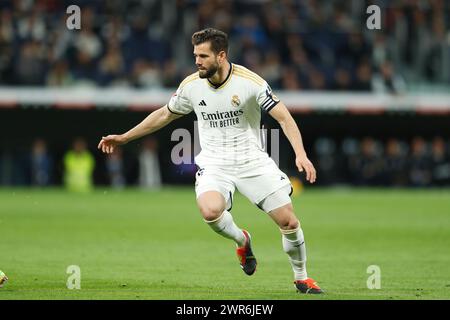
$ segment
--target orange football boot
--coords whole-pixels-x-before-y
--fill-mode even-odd
[[[247,275],[251,275],[256,271],[256,267],[257,263],[255,256],[253,254],[251,247],[251,239],[250,235],[246,230],[242,230],[246,238],[246,242],[244,246],[240,247],[237,248],[236,251],[241,267],[243,270]]]
[[[304,280],[298,280],[294,281],[295,286],[298,292],[304,293],[307,294],[320,294],[325,292],[317,285],[317,284],[312,278],[308,278]]]

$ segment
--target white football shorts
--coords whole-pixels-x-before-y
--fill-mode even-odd
[[[247,166],[244,168],[228,168],[226,169],[214,166],[206,166],[199,168],[196,174],[195,190],[197,198],[203,193],[209,191],[218,191],[223,195],[227,204],[225,209],[231,211],[234,191],[236,189],[262,210],[268,213],[273,210],[291,202],[290,195],[292,192],[292,187],[289,179],[285,173],[281,171],[271,158],[267,158],[267,160],[254,166]]]

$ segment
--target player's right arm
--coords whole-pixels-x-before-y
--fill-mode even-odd
[[[189,92],[186,88],[186,84],[192,80],[198,78],[195,73],[185,79],[180,85],[175,94],[173,94],[167,105],[153,112],[140,123],[125,133],[120,135],[109,135],[102,138],[98,145],[98,149],[100,149],[105,153],[112,154],[117,145],[122,145],[158,130],[165,126],[174,120],[193,111],[192,104],[189,97]]]
[[[160,129],[168,124],[174,120],[183,116],[182,114],[176,114],[170,111],[167,105],[163,106],[165,107],[160,108],[153,112],[149,115],[140,123],[130,130],[123,134],[117,135],[109,135],[102,138],[98,145],[98,149],[101,149],[105,153],[110,154],[114,152],[116,146],[122,145],[146,135],[154,132]]]

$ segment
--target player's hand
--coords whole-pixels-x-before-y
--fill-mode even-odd
[[[126,142],[123,136],[124,135],[109,135],[107,136],[102,138],[98,145],[98,149],[102,150],[102,152],[109,154],[113,153],[117,146],[127,143]]]
[[[306,155],[301,155],[296,158],[296,165],[300,173],[301,172],[306,171],[306,180],[310,182],[310,183],[314,183],[316,179],[316,170],[314,166],[310,160],[308,159]]]

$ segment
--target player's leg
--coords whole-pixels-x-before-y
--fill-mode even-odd
[[[273,220],[278,226],[282,235],[282,245],[289,258],[290,263],[294,273],[294,282],[298,290],[303,293],[321,293],[323,292],[313,279],[308,278],[306,268],[306,248],[304,236],[300,223],[295,214],[289,195],[291,188],[284,187],[278,190],[264,199],[259,205]]]
[[[255,166],[253,172],[246,173],[246,175],[236,181],[236,185],[240,192],[264,211],[277,223],[282,235],[283,250],[288,254],[290,263],[294,272],[295,282],[297,289],[302,292],[309,293],[318,293],[322,292],[312,279],[307,278],[306,267],[306,251],[303,233],[298,220],[294,213],[290,196],[292,189],[287,175],[278,168],[274,161],[270,159],[265,165]]]
[[[215,191],[205,191],[198,196],[197,200],[197,204],[205,222],[210,226],[212,230],[226,238],[234,240],[238,246],[245,246],[246,238],[242,230],[236,225],[230,212],[226,210],[226,201],[221,192]]]
[[[251,248],[251,238],[249,233],[245,230],[240,229],[235,223],[232,216],[229,211],[232,206],[232,197],[235,187],[230,177],[223,173],[213,169],[203,169],[196,175],[196,182],[197,204],[205,222],[217,233],[227,238],[234,240],[237,246],[236,252],[240,262],[240,266],[247,275],[251,275],[255,272],[257,263]]]
[[[291,202],[275,209],[269,210],[269,215],[278,226],[282,235],[282,245],[284,250],[287,254],[293,270],[295,280],[303,280],[307,279],[306,262],[306,249],[303,231],[302,231],[299,220],[295,216]],[[268,203],[274,200],[273,198],[277,196],[276,192],[263,202]]]

